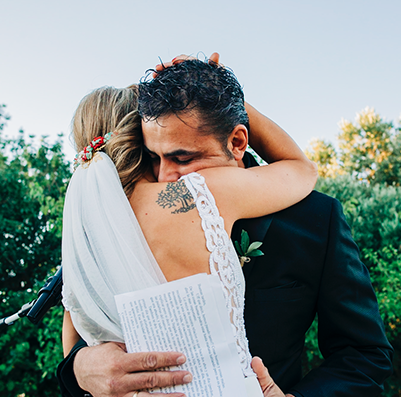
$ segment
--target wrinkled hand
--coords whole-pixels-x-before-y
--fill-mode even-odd
[[[169,67],[187,60],[193,60],[198,58],[191,56],[190,56],[183,54],[182,54],[172,59],[174,60],[168,62],[156,65],[155,70],[157,71],[161,71],[168,67]],[[218,64],[219,62],[220,55],[216,52],[215,52],[209,57],[209,62],[212,62]],[[154,79],[157,75],[157,72],[153,72],[152,76]]]
[[[80,350],[77,354],[74,361],[74,373],[81,388],[87,391],[94,397],[132,397],[135,391],[149,388],[170,386],[192,382],[192,375],[187,371],[153,371],[158,368],[180,365],[187,360],[182,353],[173,352],[163,353],[159,352],[143,353],[127,353],[124,344],[112,342],[108,342],[94,347],[87,347]],[[150,396],[155,397],[166,397],[166,394],[158,393],[150,394],[144,391],[139,393],[138,397]],[[169,397],[181,397],[186,395],[180,393],[171,393]]]
[[[257,376],[263,392],[264,397],[295,397],[290,394],[284,394],[279,387],[278,387],[270,376],[267,369],[264,365],[262,361],[259,357],[253,357],[251,365]]]

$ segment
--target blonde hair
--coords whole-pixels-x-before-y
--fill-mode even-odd
[[[75,113],[72,123],[72,130],[77,152],[81,152],[96,137],[103,136],[109,132],[113,132],[113,136],[107,143],[104,150],[115,164],[124,190],[128,197],[132,194],[136,182],[141,179],[149,168],[149,163],[143,157],[143,140],[141,126],[141,120],[137,110],[138,89],[135,84],[127,88],[119,89],[112,87],[102,87],[93,91],[82,99]]]

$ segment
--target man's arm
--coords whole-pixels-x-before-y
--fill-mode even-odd
[[[368,271],[359,258],[359,251],[352,237],[340,204],[337,200],[333,200],[328,243],[324,271],[322,276],[318,300],[319,346],[325,360],[319,368],[313,370],[288,392],[298,397],[318,396],[377,396],[382,392],[385,379],[392,374],[392,366],[391,362],[393,350],[386,337],[382,320],[379,313],[376,297],[371,284]]]
[[[126,353],[124,345],[113,342],[106,343],[93,347],[89,347],[81,340],[74,347],[69,354],[58,367],[57,375],[63,397],[82,397],[89,394],[95,397],[104,397],[108,396],[123,397],[138,390],[156,387],[162,387],[188,383],[192,381],[192,375],[186,371],[153,371],[158,368],[180,365],[186,361],[185,356],[181,353],[170,352],[166,353],[157,352],[145,353]],[[183,393],[172,393],[170,397],[183,397]]]

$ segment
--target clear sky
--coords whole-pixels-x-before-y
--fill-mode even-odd
[[[313,136],[334,141],[339,130],[338,123],[342,117],[353,120],[356,113],[368,106],[374,107],[387,120],[397,121],[401,113],[401,0],[395,0],[200,0],[143,1],[139,0],[72,0],[66,1],[42,0],[0,0],[0,26],[1,48],[0,71],[0,103],[5,103],[12,118],[6,129],[7,135],[14,136],[21,127],[27,134],[48,135],[53,139],[61,132],[69,136],[71,118],[81,98],[93,89],[105,85],[123,87],[140,80],[147,69],[158,63],[158,57],[166,61],[181,53],[190,54],[220,52],[222,62],[233,69],[244,88],[246,99],[288,131],[303,149]],[[65,151],[71,161],[75,153],[72,145],[65,139]]]

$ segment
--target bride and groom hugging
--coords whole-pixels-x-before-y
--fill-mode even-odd
[[[205,250],[205,235],[200,226],[201,213],[194,206],[193,178],[205,178],[208,187],[206,197],[211,203],[215,202],[224,221],[224,228],[234,241],[240,241],[241,230],[247,231],[251,241],[262,241],[264,256],[254,258],[242,268],[246,284],[244,318],[250,353],[264,360],[253,359],[252,364],[266,396],[374,396],[380,394],[385,378],[391,374],[392,349],[386,338],[367,270],[361,262],[339,203],[334,199],[311,190],[315,180],[315,170],[292,140],[275,124],[244,102],[242,90],[232,73],[215,63],[179,59],[158,69],[155,79],[139,84],[139,110],[142,120],[144,150],[136,123],[136,87],[115,92],[105,89],[90,94],[77,110],[74,121],[74,135],[79,152],[99,135],[106,136],[105,149],[115,166],[102,153],[94,156],[92,162],[85,161],[95,153],[90,147],[78,159],[80,165],[74,175],[67,193],[63,236],[64,302],[73,320],[72,325],[68,312],[63,332],[65,352],[69,354],[57,369],[64,396],[83,396],[88,392],[94,396],[146,396],[145,388],[187,383],[192,377],[186,371],[154,372],[156,368],[176,365],[186,359],[179,353],[126,353],[120,343],[96,343],[121,340],[121,333],[107,298],[122,290],[138,289],[202,272],[210,273],[220,265],[210,261],[213,249]],[[302,378],[301,360],[305,334],[317,313],[319,321],[319,347],[325,359],[321,366]],[[271,165],[260,168],[246,151],[249,130],[249,144]],[[181,204],[172,200],[170,208],[159,201],[160,195],[170,190],[182,196]],[[222,237],[229,260],[225,265],[238,268],[238,258],[232,259],[232,247]],[[105,105],[111,105],[109,121],[102,110]],[[128,253],[124,238],[135,244]],[[91,346],[79,339],[73,325]],[[91,127],[102,134],[87,135]],[[85,120],[91,112],[93,117],[86,125]],[[237,337],[243,331],[239,325]],[[98,100],[96,106],[89,100]]]

